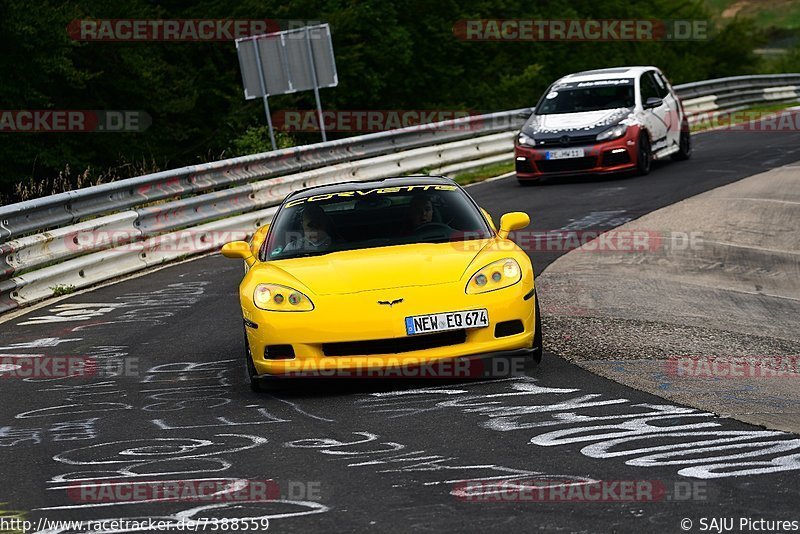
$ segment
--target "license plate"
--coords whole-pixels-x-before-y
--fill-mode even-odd
[[[584,157],[584,148],[576,148],[574,149],[568,149],[548,151],[546,153],[546,159],[549,160],[564,159],[577,158]]]
[[[469,328],[481,328],[489,326],[488,313],[486,309],[480,309],[476,310],[461,311],[406,317],[405,322],[407,335],[412,335],[453,330]]]

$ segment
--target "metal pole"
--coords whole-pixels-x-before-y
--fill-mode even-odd
[[[254,38],[254,47],[258,68],[261,91],[262,90],[264,107],[268,125],[270,139],[273,151],[277,150],[277,147],[273,131],[273,127],[271,117],[269,106],[264,72],[257,38]]]
[[[313,86],[316,102],[318,119],[322,137],[322,141],[326,143],[327,139],[324,123],[321,104],[319,94],[318,81],[316,71],[316,67],[311,46],[309,27],[306,25],[305,30],[309,61],[313,84]]]

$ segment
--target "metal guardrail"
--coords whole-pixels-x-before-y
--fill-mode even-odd
[[[512,160],[512,138],[524,119],[526,108],[371,134],[166,171],[0,207],[0,313],[52,296],[54,287],[61,285],[79,288],[191,255],[213,250],[221,245],[220,236],[239,240],[270,221],[276,205],[292,190],[319,184],[368,179],[434,169],[459,170]],[[800,100],[800,74],[729,77],[675,86],[691,119],[741,108],[757,103]],[[182,240],[191,244],[187,249],[179,244]]]
[[[450,141],[454,141],[512,129],[520,124],[515,118],[519,109],[376,133],[192,166],[127,179],[23,202],[0,208],[0,243],[31,232],[74,223],[85,218],[171,198],[196,194],[256,180],[261,180],[339,163]]]
[[[800,74],[792,73],[788,74],[758,75],[728,77],[689,83],[673,86],[682,99],[692,99],[704,96],[730,94],[742,91],[786,85],[800,85]]]
[[[776,75],[760,75],[731,77],[674,86],[682,101],[691,123],[713,119],[718,114],[738,111],[757,104],[794,102],[800,100],[800,74],[780,74]]]
[[[276,205],[291,191],[309,186],[353,180],[368,180],[390,175],[409,173],[508,154],[515,130],[504,131],[452,142],[421,147],[350,162],[345,162],[147,207],[126,211],[0,244],[2,274],[7,280],[0,279],[0,311],[7,311],[51,296],[55,286],[83,287],[149,267],[218,248],[225,241],[244,238],[260,226],[269,222]],[[514,118],[517,129],[524,118]],[[227,236],[220,243],[220,235]]]

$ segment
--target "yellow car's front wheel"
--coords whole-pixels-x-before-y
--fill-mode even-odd
[[[255,392],[262,392],[266,391],[262,380],[258,376],[258,374],[254,364],[246,329],[245,326],[244,335],[244,340],[245,348],[244,353],[246,370],[250,385],[251,390]]]
[[[532,355],[534,363],[539,364],[541,361],[543,353],[542,323],[539,304],[538,295],[534,292],[535,308],[535,330],[533,344],[533,353]]]

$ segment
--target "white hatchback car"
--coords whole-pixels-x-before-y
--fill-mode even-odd
[[[691,152],[691,142],[688,122],[679,98],[659,69],[652,66],[638,66],[601,69],[571,74],[559,79],[548,88],[521,129],[515,142],[516,174],[520,183],[531,183],[548,176],[576,174],[601,174],[633,171],[643,175],[649,173],[652,160],[670,156],[674,159],[689,159]]]

